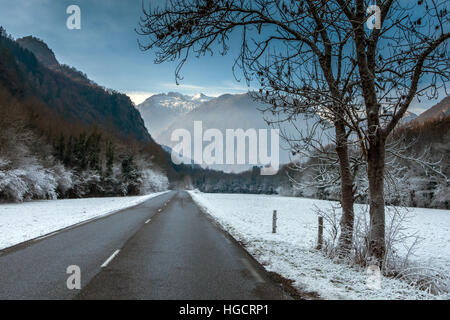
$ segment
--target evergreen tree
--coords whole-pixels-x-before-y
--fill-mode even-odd
[[[73,149],[73,139],[72,135],[70,135],[68,140],[66,148],[65,147],[64,160],[63,158],[64,165],[71,167],[72,166],[74,162]]]
[[[102,171],[102,167],[100,159],[101,148],[100,146],[101,138],[101,134],[94,132],[89,137],[86,142],[85,153],[86,151],[86,160],[88,164],[89,169],[94,170],[100,173],[100,175]]]
[[[88,165],[86,148],[87,146],[86,135],[85,133],[81,133],[75,143],[74,147],[75,165],[76,169],[83,171],[87,169],[87,165]]]
[[[122,167],[122,178],[125,188],[126,194],[130,195],[134,195],[139,194],[140,179],[141,177],[139,169],[134,160],[133,154],[122,160],[121,169]]]
[[[106,169],[105,176],[107,177],[111,177],[113,173],[114,158],[115,156],[114,151],[114,147],[111,141],[108,141],[106,145],[106,155],[105,153],[106,159]]]
[[[58,141],[55,142],[54,147],[54,155],[56,158],[57,159],[63,162],[64,162],[65,154],[65,139],[63,135],[61,134],[58,140]]]

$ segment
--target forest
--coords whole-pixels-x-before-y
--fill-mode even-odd
[[[129,99],[125,95],[103,89],[89,81],[79,81],[85,78],[83,74],[70,67],[64,66],[55,71],[42,65],[31,52],[23,48],[1,28],[0,37],[0,201],[20,201],[38,199],[72,198],[98,196],[134,195],[167,189],[169,183],[165,172],[169,169],[167,156],[146,131],[141,118]]]

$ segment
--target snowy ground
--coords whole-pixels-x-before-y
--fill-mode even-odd
[[[324,299],[448,299],[450,296],[435,296],[408,286],[405,282],[390,278],[381,278],[381,289],[370,289],[367,285],[367,272],[348,265],[335,263],[318,251],[313,249],[317,240],[317,216],[313,209],[317,206],[324,209],[330,208],[330,202],[309,199],[260,195],[224,194],[207,194],[191,191],[192,198],[236,239],[244,244],[247,250],[268,270],[278,273],[287,278],[295,281],[294,286],[303,291],[316,292]],[[410,219],[407,223],[407,232],[416,233],[423,239],[418,248],[414,259],[423,262],[448,274],[450,270],[450,211],[411,208],[409,213]],[[272,234],[272,213],[273,209],[278,209],[278,234]]]
[[[119,210],[139,204],[149,199],[165,193],[161,192],[143,196],[127,197],[93,198],[60,200],[36,201],[14,204],[0,204],[0,249],[2,249],[24,242],[90,219],[110,214]]]

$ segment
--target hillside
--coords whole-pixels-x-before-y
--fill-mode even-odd
[[[17,39],[17,43],[24,48],[32,52],[40,63],[49,68],[55,68],[59,66],[59,63],[53,51],[48,47],[46,43],[41,40],[31,36],[28,36],[20,39]]]
[[[0,40],[0,48],[1,52],[0,61],[0,86],[4,87],[16,97],[23,99],[31,97],[42,102],[50,109],[54,116],[58,116],[68,121],[90,126],[94,125],[116,133],[125,139],[129,138],[144,142],[154,142],[146,129],[143,120],[131,101],[126,95],[94,85],[87,81],[74,81],[74,78],[82,78],[81,73],[72,68],[59,65],[52,51],[41,40],[31,37],[27,37],[16,41],[3,35]]]
[[[31,49],[24,48],[0,28],[0,201],[21,201],[37,199],[75,198],[97,196],[113,196],[134,195],[167,189],[168,185],[167,172],[171,170],[169,157],[150,136],[139,113],[127,96],[110,90],[106,90],[89,80],[86,75],[71,67],[59,65],[52,51],[41,40],[29,37],[19,42]],[[37,56],[30,50],[36,51]]]
[[[414,121],[419,123],[423,123],[430,120],[441,120],[449,116],[450,116],[450,96],[445,98],[438,103],[421,114]]]

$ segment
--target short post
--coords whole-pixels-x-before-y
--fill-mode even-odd
[[[318,218],[318,240],[317,249],[320,250],[322,249],[323,241],[323,218],[324,217],[320,216]]]
[[[274,210],[273,213],[273,220],[272,229],[272,233],[276,233],[277,225],[277,210]]]

